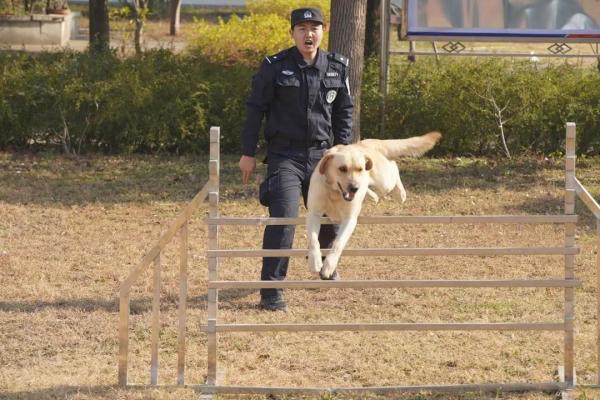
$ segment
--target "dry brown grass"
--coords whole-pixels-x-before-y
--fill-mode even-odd
[[[171,221],[207,180],[207,159],[139,157],[96,157],[73,160],[54,155],[0,154],[0,399],[197,399],[193,389],[122,389],[117,387],[117,294],[119,285]],[[557,366],[562,364],[561,333],[485,332],[378,332],[374,333],[308,333],[222,334],[219,363],[225,368],[225,384],[289,386],[330,386],[555,381]],[[228,290],[220,294],[220,319],[224,322],[252,322],[450,321],[559,321],[562,317],[562,292],[556,289],[475,289],[341,290],[287,290],[286,295],[291,311],[287,314],[258,311],[256,291]],[[561,213],[564,175],[561,160],[423,159],[400,162],[409,196],[404,206],[388,200],[378,206],[368,205],[363,214],[384,215],[529,214]],[[560,277],[564,266],[560,257],[424,257],[357,259],[342,258],[340,271],[344,279],[396,279]],[[388,226],[360,225],[348,247],[561,245],[563,229],[551,226],[472,225]],[[582,248],[576,263],[576,274],[584,283],[576,292],[576,363],[578,383],[595,383],[595,250],[591,216],[579,205],[578,245]],[[206,371],[206,335],[199,330],[206,319],[206,233],[202,221],[208,208],[205,204],[193,219],[190,231],[190,260],[187,371],[187,383],[203,383]],[[176,383],[177,243],[172,244],[163,257],[162,317],[160,383]],[[130,331],[130,383],[149,382],[151,277],[148,272],[133,288]],[[241,216],[267,215],[256,199],[256,190],[240,185],[235,157],[224,157],[221,214]],[[223,227],[220,242],[223,248],[258,248],[263,233],[260,228]],[[223,279],[258,279],[260,259],[231,259],[221,262],[220,275]],[[597,199],[600,195],[600,159],[589,159],[578,163],[578,176]],[[520,394],[466,395],[459,398],[553,399],[555,394]],[[291,260],[289,279],[310,279],[304,258]],[[579,389],[579,399],[600,398],[600,392]],[[296,247],[306,247],[303,227],[296,232]],[[449,398],[424,394],[403,396],[410,399]]]

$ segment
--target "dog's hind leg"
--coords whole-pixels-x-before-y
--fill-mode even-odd
[[[405,202],[407,197],[405,189],[400,178],[399,170],[396,163],[394,161],[393,163],[396,167],[395,172],[396,170],[396,182],[394,187],[391,192],[393,196],[402,202]]]

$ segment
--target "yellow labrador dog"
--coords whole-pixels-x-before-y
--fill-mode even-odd
[[[404,156],[419,156],[431,149],[442,138],[439,132],[431,132],[424,135],[405,139],[387,140],[367,139],[351,145],[337,145],[328,150],[318,164],[311,177],[307,202],[307,229],[309,245],[308,263],[310,272],[320,273],[322,278],[328,279],[333,275],[342,252],[355,228],[365,195],[369,195],[376,202],[382,197],[390,193],[403,202],[406,198],[406,193],[401,181],[397,164],[391,159]],[[318,237],[321,225],[320,219],[324,214],[340,225],[338,234],[333,243],[331,253],[322,261]]]

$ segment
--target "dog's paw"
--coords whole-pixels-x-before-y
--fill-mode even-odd
[[[378,195],[372,190],[371,189],[367,189],[367,194],[374,203],[376,204],[378,203],[380,199]]]
[[[406,201],[407,195],[405,190],[403,186],[401,185],[399,186],[397,186],[393,189],[392,194],[395,198],[399,200],[403,203]]]
[[[323,262],[323,266],[320,272],[321,277],[324,279],[328,279],[332,276],[336,269],[338,259],[330,256],[327,256]]]
[[[318,273],[322,270],[323,264],[321,254],[319,250],[315,250],[317,251],[309,251],[308,260],[309,271],[313,273]]]
[[[400,190],[400,198],[402,203],[404,203],[406,201],[407,195],[405,190],[404,187],[401,187]]]

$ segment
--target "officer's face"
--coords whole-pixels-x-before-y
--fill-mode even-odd
[[[321,43],[323,36],[323,25],[318,23],[306,21],[296,24],[290,32],[296,46],[302,55],[306,57],[309,56],[313,56],[317,51]]]

